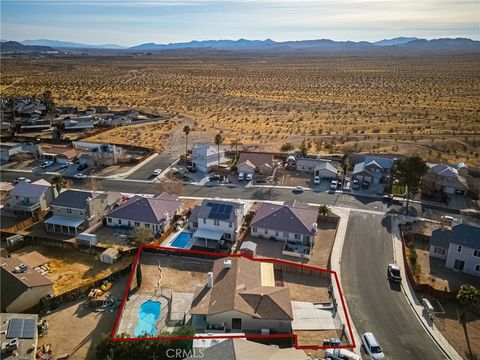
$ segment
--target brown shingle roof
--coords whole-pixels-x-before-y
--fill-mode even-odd
[[[273,160],[274,156],[271,154],[261,153],[257,153],[241,152],[239,158],[238,163],[240,164],[248,160],[249,161],[255,165],[256,167],[260,167],[261,165],[268,164],[271,168],[273,165]]]

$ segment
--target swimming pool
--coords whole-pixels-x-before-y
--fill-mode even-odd
[[[190,232],[186,231],[182,231],[174,240],[170,245],[170,246],[178,248],[186,248],[192,237],[192,235]]]
[[[134,330],[135,337],[144,336],[155,336],[157,331],[156,326],[156,322],[159,317],[161,310],[161,303],[154,301],[147,301],[142,304],[139,310],[138,315],[138,321],[137,325]]]

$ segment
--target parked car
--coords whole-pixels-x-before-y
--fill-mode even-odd
[[[363,181],[362,185],[362,189],[368,189],[369,185],[369,182],[367,181]]]
[[[387,268],[387,276],[390,281],[399,282],[401,282],[402,279],[400,269],[399,267],[393,264],[389,264]]]
[[[352,189],[356,190],[360,188],[360,184],[358,179],[354,179],[351,186]]]
[[[238,175],[238,179],[239,181],[243,181],[245,178],[245,174],[242,172],[241,171]]]
[[[53,165],[53,161],[44,161],[46,162],[42,162],[40,165],[40,168],[46,168],[52,165]]]
[[[152,172],[153,176],[157,176],[161,174],[162,170],[163,169],[154,169],[153,174]]]
[[[364,347],[365,351],[369,356],[371,359],[376,360],[383,360],[384,358],[383,350],[382,349],[379,345],[377,340],[373,334],[373,333],[369,332],[362,334],[362,343]]]
[[[219,175],[213,175],[209,177],[209,180],[212,181],[221,181],[222,179],[223,178]]]
[[[25,177],[20,177],[16,179],[13,181],[15,184],[19,184],[17,183],[21,182],[31,183],[31,180]]]
[[[66,162],[68,163],[61,164],[60,169],[68,168],[69,166],[73,164],[71,161]]]
[[[321,180],[319,176],[315,176],[314,179],[314,185],[316,185],[320,184]]]
[[[336,180],[332,180],[330,186],[330,190],[337,190],[338,185],[338,181]]]
[[[248,173],[245,178],[247,181],[251,181],[253,179],[253,175],[252,173]]]
[[[86,179],[87,177],[87,175],[80,173],[78,173],[73,176],[76,179]]]
[[[361,360],[360,356],[357,355],[353,352],[346,349],[325,349],[324,356],[326,359],[341,360]]]
[[[291,191],[294,193],[303,193],[304,191],[304,190],[301,186],[297,186]]]

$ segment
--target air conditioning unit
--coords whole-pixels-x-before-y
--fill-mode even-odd
[[[230,269],[232,264],[232,261],[230,260],[224,260],[224,269]]]
[[[262,328],[261,331],[261,335],[269,335],[270,333],[270,329],[266,328]]]

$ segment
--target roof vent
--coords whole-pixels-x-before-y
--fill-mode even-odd
[[[232,261],[230,260],[224,260],[224,269],[230,269],[232,264]]]

